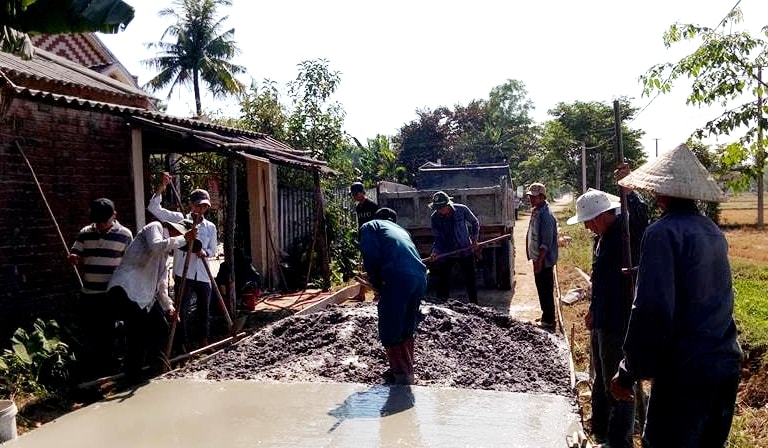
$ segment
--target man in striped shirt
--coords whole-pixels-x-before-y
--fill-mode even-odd
[[[116,304],[110,303],[107,297],[106,289],[114,271],[121,262],[126,249],[133,239],[132,232],[117,221],[114,203],[108,198],[97,198],[90,205],[90,224],[81,229],[72,247],[69,259],[72,264],[79,266],[83,279],[79,318],[85,339],[84,373],[100,375],[110,373],[112,367],[111,356],[115,323],[117,315]]]

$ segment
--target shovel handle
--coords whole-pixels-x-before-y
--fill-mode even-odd
[[[223,298],[216,284],[215,279],[213,275],[206,257],[202,255],[202,253],[198,252],[199,257],[202,261],[208,275],[214,292],[218,300],[219,306],[220,306],[228,325],[229,330],[232,331],[233,329],[233,322],[230,315]]]
[[[442,258],[452,255],[471,250],[473,249],[473,246],[469,246],[471,247],[456,250],[440,254],[433,258],[429,257],[424,258],[421,260],[422,262],[435,261]],[[487,244],[512,237],[512,233],[508,233],[497,237],[492,238],[482,242],[477,243],[474,247],[480,247]]]

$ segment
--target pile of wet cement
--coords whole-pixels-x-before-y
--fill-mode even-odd
[[[415,366],[417,385],[522,392],[549,393],[570,396],[570,378],[567,347],[556,336],[492,310],[460,302],[453,301],[443,304],[424,304],[421,308],[423,319],[419,325],[416,338]],[[216,380],[243,379],[279,382],[347,382],[382,385],[388,365],[384,351],[377,338],[377,317],[375,305],[361,304],[354,307],[334,306],[313,314],[289,317],[269,325],[250,337],[210,357],[190,364],[165,376],[173,378],[188,377]]]

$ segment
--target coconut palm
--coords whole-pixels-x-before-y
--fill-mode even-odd
[[[207,85],[214,97],[220,97],[244,91],[244,85],[234,77],[246,71],[244,67],[229,62],[239,51],[233,38],[234,28],[221,33],[223,23],[228,17],[217,18],[217,6],[231,6],[231,0],[175,0],[172,7],[160,10],[159,17],[172,17],[176,22],[167,28],[161,37],[161,41],[147,44],[147,48],[159,50],[156,57],[142,61],[148,67],[160,72],[143,87],[152,92],[161,90],[169,86],[168,99],[177,86],[192,84],[198,117],[202,114],[200,95],[200,80]],[[163,41],[167,36],[175,41],[169,42]]]

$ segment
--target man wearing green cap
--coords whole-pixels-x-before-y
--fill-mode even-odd
[[[477,304],[477,290],[475,276],[475,255],[479,234],[479,220],[467,206],[453,202],[451,197],[441,190],[433,194],[432,202],[428,205],[433,211],[431,217],[431,227],[434,239],[432,252],[429,259],[431,271],[436,278],[436,292],[437,298],[443,300],[449,297],[453,266],[458,262],[466,285],[469,302]]]

